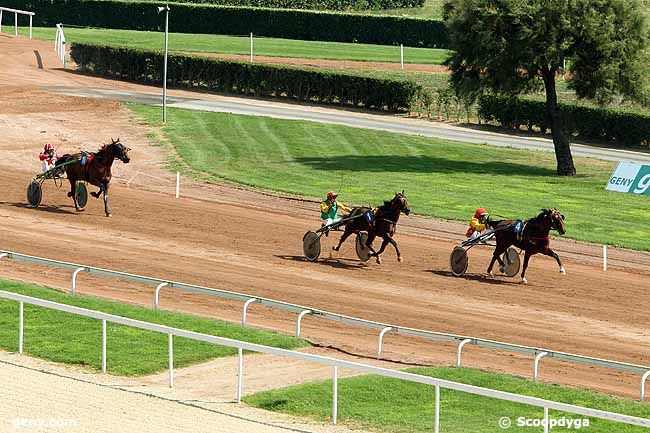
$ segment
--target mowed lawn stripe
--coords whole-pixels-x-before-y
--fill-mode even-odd
[[[258,56],[280,57],[313,59],[400,63],[400,46],[392,46],[348,43],[326,42],[256,37],[254,41],[254,54]],[[64,30],[67,44],[76,42],[81,43],[108,45],[159,51],[164,49],[164,35],[160,32],[65,27]],[[222,35],[169,33],[169,51],[176,52],[212,53],[248,55],[250,51],[250,36],[230,36]],[[410,47],[404,47],[405,63],[438,65],[443,63],[451,53],[447,50]],[[33,38],[45,40],[54,40],[56,32],[54,28],[37,27],[33,29]],[[28,28],[20,28],[20,34],[28,35]]]
[[[605,186],[616,164],[612,162],[582,158],[576,158],[578,175],[574,177],[555,176],[556,163],[554,154],[463,143],[320,123],[175,109],[170,109],[168,123],[161,131],[175,147],[183,162],[199,177],[216,181],[226,180],[265,189],[318,198],[328,191],[343,186],[340,197],[343,202],[377,206],[404,188],[414,213],[466,222],[477,207],[486,207],[492,214],[513,218],[533,218],[543,207],[558,207],[567,217],[567,236],[576,239],[650,251],[650,229],[642,211],[647,208],[647,197],[606,191]],[[160,108],[137,105],[130,106],[151,125],[159,125]],[[284,143],[289,155],[276,151],[276,142]],[[204,127],[213,134],[204,133]]]

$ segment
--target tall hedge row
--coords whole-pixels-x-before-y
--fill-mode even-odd
[[[426,0],[184,0],[188,3],[199,3],[220,5],[241,6],[281,8],[322,10],[365,10],[372,9],[377,10],[399,8],[409,8],[422,7]],[[154,0],[145,0],[153,2]]]
[[[169,55],[168,60],[168,85],[175,87],[197,88],[219,92],[264,97],[285,98],[294,100],[363,108],[385,111],[406,111],[416,103],[421,91],[420,86],[410,82],[364,77],[347,74],[272,65],[255,64],[184,55]],[[71,49],[71,57],[83,71],[109,77],[150,84],[162,84],[163,54],[159,52],[75,43]]]
[[[650,146],[650,115],[626,110],[594,107],[587,107],[563,103],[561,107],[565,132],[579,138],[606,140],[612,144],[623,147],[628,146]],[[544,131],[551,127],[546,119],[545,103],[540,101],[492,95],[484,95],[478,101],[478,112],[480,117],[488,121],[496,121],[507,127],[517,127],[523,125],[530,129],[537,127]]]
[[[402,44],[417,47],[447,47],[448,35],[444,25],[441,21],[391,16],[369,15],[334,12],[209,5],[202,4],[170,3],[170,32],[236,35],[247,35],[252,31],[255,35],[290,39],[350,42],[390,45]],[[35,11],[34,24],[38,26],[52,26],[57,23],[118,29],[160,31],[165,21],[157,12],[155,3],[111,0],[3,0],[3,6]]]

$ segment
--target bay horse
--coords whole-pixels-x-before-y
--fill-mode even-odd
[[[541,213],[535,217],[523,222],[523,227],[519,233],[515,232],[514,228],[517,222],[512,220],[494,221],[487,224],[495,230],[496,247],[487,271],[489,275],[493,276],[492,269],[496,260],[502,269],[505,265],[500,256],[512,245],[525,251],[523,268],[521,274],[521,283],[528,284],[525,275],[531,255],[540,253],[554,258],[559,265],[561,274],[566,274],[565,269],[558,254],[550,248],[549,234],[551,230],[557,230],[561,236],[566,233],[564,222],[565,218],[558,209],[542,209]]]
[[[108,196],[109,184],[112,177],[111,168],[113,163],[116,158],[120,160],[125,164],[131,162],[128,153],[131,149],[124,146],[119,138],[116,140],[111,139],[111,144],[103,145],[96,153],[88,153],[84,152],[73,154],[66,154],[60,157],[57,161],[57,165],[72,162],[62,167],[64,168],[71,186],[71,191],[66,195],[73,198],[76,210],[80,211],[76,198],[76,181],[85,181],[100,188],[98,192],[91,192],[92,197],[99,198],[103,192],[104,209],[106,216],[110,218],[111,214],[108,202]],[[85,160],[85,165],[81,165],[83,160]]]
[[[395,249],[399,262],[403,261],[399,250],[397,244],[393,238],[396,230],[397,223],[402,212],[406,215],[410,215],[410,209],[404,191],[397,193],[391,201],[385,201],[383,205],[373,214],[373,209],[366,207],[354,207],[347,218],[353,218],[345,226],[345,230],[338,244],[333,250],[338,251],[343,243],[351,234],[365,231],[369,234],[365,245],[371,252],[371,256],[376,258],[377,263],[381,265],[381,256],[389,242]],[[372,243],[377,236],[384,238],[379,251],[375,251],[372,246]],[[367,217],[369,211],[372,216],[371,222]]]

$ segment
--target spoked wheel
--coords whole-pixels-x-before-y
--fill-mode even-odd
[[[369,235],[365,232],[359,232],[356,237],[356,252],[359,259],[363,262],[367,262],[370,257],[370,251],[366,244]]]
[[[510,277],[514,277],[519,273],[520,267],[520,257],[515,248],[509,247],[502,257],[505,264],[503,271],[504,275]]]
[[[450,256],[450,265],[451,271],[453,275],[458,277],[464,275],[468,267],[468,256],[466,250],[462,247],[456,246],[453,250]]]
[[[88,200],[88,192],[86,186],[84,182],[79,182],[79,180],[76,184],[75,197],[78,207],[81,209],[85,208]]]
[[[307,231],[303,237],[303,251],[305,256],[309,261],[313,261],[317,260],[321,253],[321,249],[320,236],[316,233],[311,231]]]
[[[42,198],[42,190],[40,182],[33,180],[29,185],[27,189],[27,199],[30,207],[35,208],[39,206],[41,202]]]

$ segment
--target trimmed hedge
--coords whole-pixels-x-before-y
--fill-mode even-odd
[[[405,111],[416,103],[421,91],[421,86],[411,82],[372,78],[345,74],[272,65],[254,64],[185,55],[169,55],[168,60],[168,85],[175,87],[199,88],[217,92],[230,93],[260,97],[286,98],[294,100],[363,108],[384,111]],[[83,71],[114,78],[150,84],[162,84],[163,54],[158,52],[116,47],[80,44],[74,43],[71,48],[71,57]]]
[[[290,39],[364,43],[386,45],[403,45],[416,47],[443,48],[448,45],[448,33],[442,21],[392,16],[370,15],[320,11],[315,11],[192,4],[170,3],[170,32],[234,35],[247,35],[251,32],[260,36]],[[156,5],[149,2],[135,2],[114,0],[3,0],[3,6],[35,11],[34,26],[53,26],[57,23],[117,29],[159,31],[164,28],[164,19],[157,14]]]
[[[241,6],[279,8],[323,10],[357,10],[407,8],[423,7],[426,0],[185,0],[186,3],[199,3],[220,5]],[[144,0],[152,2],[157,0]]]
[[[589,139],[608,140],[611,144],[623,147],[650,146],[650,115],[627,110],[581,106],[573,104],[561,103],[560,107],[563,114],[563,120],[565,132],[575,137]],[[545,132],[550,127],[546,115],[545,103],[541,101],[493,95],[483,95],[478,102],[478,112],[480,117],[488,121],[495,121],[506,127],[517,127],[523,125],[531,129],[535,126]]]

